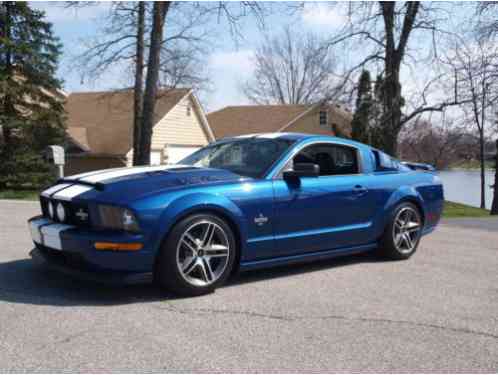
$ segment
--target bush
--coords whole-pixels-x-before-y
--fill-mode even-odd
[[[54,183],[57,179],[57,172],[54,165],[44,161],[41,153],[34,151],[27,147],[16,147],[15,150],[11,150],[8,154],[5,151],[0,157],[0,188],[5,189],[22,189],[39,190]]]

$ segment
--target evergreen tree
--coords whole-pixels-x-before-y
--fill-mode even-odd
[[[18,180],[15,175],[24,175],[26,180],[30,180],[29,173],[34,169],[27,165],[37,165],[42,162],[41,151],[49,144],[61,141],[63,135],[64,113],[63,101],[60,93],[61,83],[55,76],[58,61],[61,51],[61,44],[53,34],[51,24],[44,21],[44,12],[31,9],[27,2],[0,2],[0,123],[2,139],[0,154],[0,173],[2,177],[0,185],[6,186],[5,181]],[[40,172],[45,169],[39,166],[35,170]],[[15,163],[21,158],[23,162]]]
[[[361,75],[359,81],[355,112],[352,121],[352,138],[357,141],[364,143],[369,143],[369,124],[371,115],[372,101],[372,95],[370,74],[368,70],[364,70]]]
[[[386,145],[386,138],[384,134],[386,127],[390,120],[389,117],[391,113],[385,105],[386,101],[385,100],[386,82],[382,74],[378,74],[374,86],[373,100],[370,112],[369,144],[376,148],[386,151],[390,149],[392,141],[388,140]],[[400,101],[401,108],[403,108],[406,100],[401,96]]]

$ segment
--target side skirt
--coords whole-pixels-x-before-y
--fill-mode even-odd
[[[247,271],[256,269],[265,268],[282,265],[328,259],[340,256],[356,254],[372,250],[377,247],[377,243],[370,244],[352,247],[309,253],[294,255],[246,262],[242,262],[240,265],[240,271]]]

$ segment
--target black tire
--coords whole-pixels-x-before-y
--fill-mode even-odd
[[[233,232],[230,227],[222,218],[209,213],[204,214],[195,214],[187,217],[175,224],[167,237],[163,242],[156,262],[154,278],[159,285],[175,295],[184,296],[197,296],[213,292],[218,286],[222,285],[231,274],[237,256],[237,243]],[[193,273],[200,273],[199,280],[202,275],[209,275],[213,276],[213,281],[206,285],[193,285],[194,277],[189,281],[191,275],[186,275],[180,270],[181,266],[179,258],[179,254],[188,252],[190,248],[180,244],[189,228],[196,228],[196,226],[207,225],[206,222],[215,224],[217,233],[210,236],[219,236],[226,240],[228,245],[226,265],[220,271],[219,275],[214,281],[215,273],[211,271],[211,264],[209,260],[209,268],[206,264],[204,259],[196,254],[197,259],[202,259],[198,268],[192,267]],[[188,263],[187,257],[184,263]],[[219,260],[213,258],[215,262]],[[222,237],[221,233],[225,233]],[[198,248],[197,251],[202,250]]]
[[[423,223],[421,213],[417,206],[409,202],[402,202],[393,210],[380,241],[378,252],[379,255],[386,258],[394,260],[404,260],[410,258],[416,251],[420,242]],[[405,232],[409,232],[410,239],[406,240],[400,229],[399,231],[400,226],[396,222],[400,219],[400,215],[408,215],[408,213],[412,213],[413,222],[417,221],[419,226],[418,228],[418,232],[415,232],[414,224],[411,224],[412,230],[404,229]],[[406,225],[407,228],[410,226]]]

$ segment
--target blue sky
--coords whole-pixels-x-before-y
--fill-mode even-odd
[[[118,88],[128,85],[123,73],[123,67],[116,66],[96,82],[82,81],[80,71],[76,68],[75,57],[83,51],[84,42],[98,35],[98,28],[106,14],[109,5],[105,3],[79,9],[66,9],[61,3],[33,2],[31,5],[46,12],[47,20],[53,23],[55,33],[61,40],[63,44],[63,54],[58,74],[64,81],[64,89],[69,92],[106,90]],[[243,39],[236,43],[225,24],[215,22],[215,41],[210,55],[206,56],[207,66],[212,82],[212,87],[209,92],[201,93],[201,98],[208,111],[215,110],[228,105],[245,104],[249,102],[240,91],[240,85],[250,77],[253,71],[252,55],[255,48],[263,39],[263,32],[258,26],[257,21],[248,17],[242,24]],[[304,31],[309,30],[326,32],[335,24],[339,23],[341,19],[336,10],[327,4],[310,3],[305,6],[305,10],[286,17],[281,15],[271,16],[266,20],[266,32],[273,34],[279,32],[285,25],[289,24]]]

